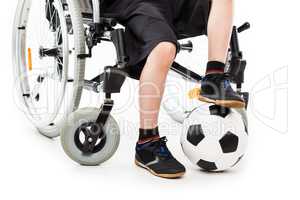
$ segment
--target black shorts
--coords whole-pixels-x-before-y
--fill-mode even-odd
[[[210,0],[104,0],[104,4],[102,6],[102,11],[103,15],[117,18],[120,23],[125,26],[125,36],[126,50],[129,57],[129,61],[127,69],[129,75],[133,78],[139,79],[140,74],[147,58],[150,53],[157,44],[161,42],[171,42],[177,45],[177,40],[197,36],[206,34],[207,30],[207,25],[210,7]]]

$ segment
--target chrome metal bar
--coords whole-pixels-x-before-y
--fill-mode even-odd
[[[174,62],[171,67],[171,71],[175,72],[175,74],[179,75],[181,77],[185,80],[188,80],[192,82],[197,82],[197,83],[201,82],[202,78],[203,77],[194,72],[184,67],[178,63],[176,62]]]
[[[100,93],[102,89],[103,85],[103,82],[100,83],[88,80],[84,80],[84,84],[83,88],[86,90],[91,91],[98,93]]]
[[[93,19],[94,23],[100,23],[100,0],[92,0],[93,8]]]
[[[190,41],[186,42],[188,43],[180,44],[180,48],[181,52],[182,50],[190,52],[194,51],[193,50],[193,43]]]
[[[93,19],[89,18],[83,18],[83,23],[87,25],[91,24],[93,21]]]

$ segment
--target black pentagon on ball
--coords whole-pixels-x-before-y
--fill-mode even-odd
[[[220,144],[222,149],[223,153],[231,153],[236,151],[238,147],[239,141],[239,140],[238,136],[237,136],[231,132],[230,131],[226,133],[219,141]]]
[[[205,137],[204,133],[203,135],[203,130],[201,125],[199,124],[197,125],[193,125],[189,127],[187,135],[187,140],[192,144],[195,146],[197,146]]]
[[[203,169],[208,171],[212,171],[217,170],[217,167],[215,163],[213,162],[211,162],[200,159],[197,163],[197,165]]]

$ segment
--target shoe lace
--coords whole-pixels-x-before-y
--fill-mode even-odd
[[[172,158],[172,155],[167,147],[166,142],[167,144],[167,140],[168,141],[166,137],[163,137],[158,140],[158,141],[154,143],[154,153],[158,155],[159,157],[163,157],[164,159],[168,159]]]

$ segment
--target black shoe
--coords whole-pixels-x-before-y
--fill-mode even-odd
[[[201,83],[201,87],[199,97],[198,97],[200,101],[202,101],[215,104],[221,106],[232,108],[244,108],[245,104],[244,100],[238,93],[233,90],[230,84],[230,82],[227,75],[225,74],[207,74],[203,79]]]
[[[172,156],[166,145],[167,140],[166,137],[163,137],[157,140],[153,140],[143,144],[137,144],[136,147],[136,152],[135,161],[136,165],[146,169],[154,175],[165,178],[178,178],[184,175],[185,173],[185,167]]]

